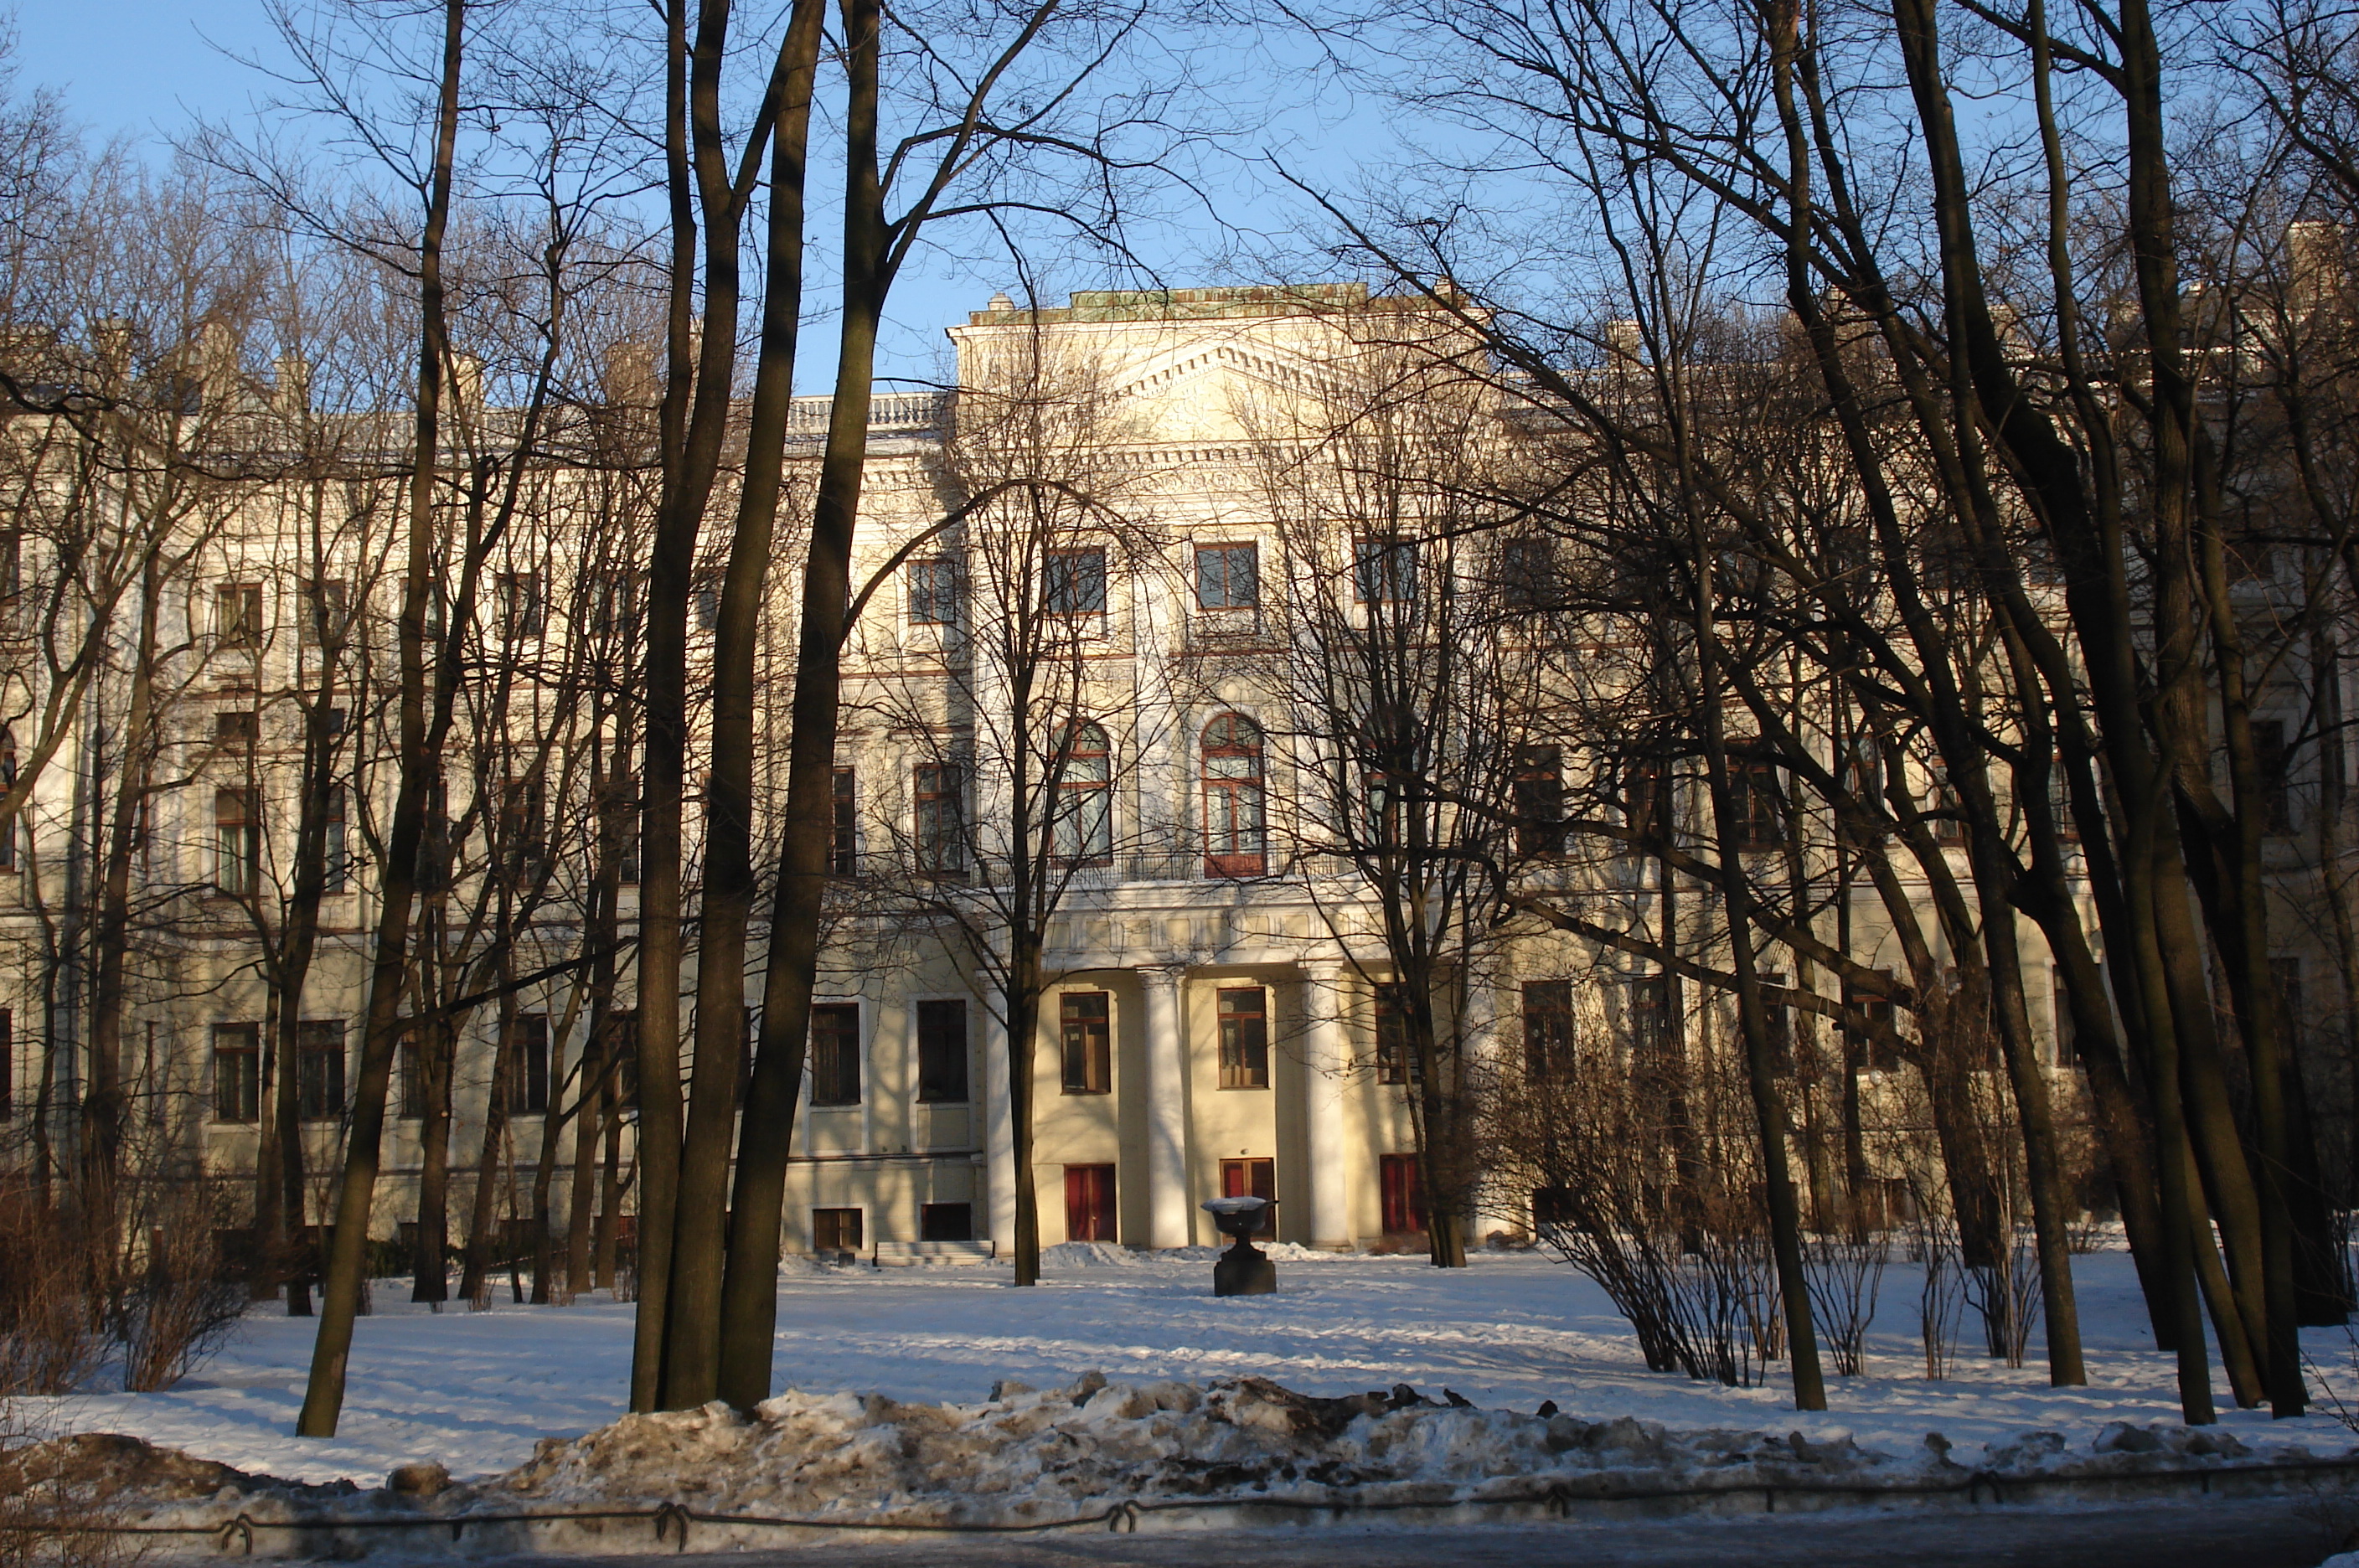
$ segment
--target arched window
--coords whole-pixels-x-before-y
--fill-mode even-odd
[[[1214,718],[1202,733],[1201,776],[1205,833],[1205,875],[1215,877],[1260,876],[1266,870],[1264,810],[1264,753],[1262,734],[1249,719],[1228,713]]]
[[[1104,731],[1095,724],[1082,720],[1066,727],[1056,770],[1057,792],[1050,822],[1051,852],[1060,861],[1075,865],[1103,864],[1112,858],[1111,751]]]

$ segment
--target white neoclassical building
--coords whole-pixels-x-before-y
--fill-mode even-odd
[[[853,1254],[1013,1239],[1017,1186],[1009,1062],[1027,1059],[1041,1237],[1166,1248],[1212,1240],[1203,1198],[1247,1192],[1277,1199],[1276,1236],[1316,1247],[1366,1246],[1423,1228],[1418,1137],[1379,910],[1334,853],[1340,759],[1323,737],[1305,605],[1329,605],[1338,639],[1380,636],[1390,606],[1448,588],[1402,537],[1437,532],[1453,485],[1401,486],[1420,462],[1462,477],[1516,458],[1516,401],[1486,379],[1449,376],[1472,351],[1441,312],[1340,286],[1075,294],[1065,308],[1019,310],[1002,298],[953,329],[958,390],[878,397],[854,579],[865,592],[845,668],[833,908],[789,1181],[788,1247]],[[399,491],[359,467],[271,484],[204,523],[157,604],[172,651],[139,816],[123,1064],[148,1134],[234,1190],[250,1181],[278,1080],[289,1073],[309,1220],[324,1214],[366,982],[373,849],[390,795],[384,639]],[[648,512],[646,466],[594,461],[603,426],[586,416],[574,434],[582,460],[528,485],[521,523],[479,600],[475,673],[445,758],[446,878],[429,890],[420,991],[454,1035],[446,1119],[415,1054],[404,1053],[376,1230],[413,1225],[430,1142],[445,1139],[452,1235],[486,1220],[614,1239],[628,1233],[632,1113],[626,1074],[603,1071],[601,1041],[627,1039],[636,896],[629,851],[603,872],[602,827],[631,771],[632,623]],[[89,916],[128,686],[106,671],[21,821],[0,842],[6,1132],[17,1159],[62,1159],[88,1073],[86,1010],[99,967]],[[1632,1030],[1725,1035],[1721,1002],[1694,989],[1671,1018],[1663,978],[1637,958],[1538,930],[1460,933],[1449,1018],[1474,1055],[1538,1051],[1582,1007]],[[295,993],[281,982],[305,746],[329,746],[328,866],[317,952]],[[1658,893],[1637,863],[1603,849],[1593,862],[1516,841],[1525,873],[1643,922]],[[796,561],[779,561],[763,643],[761,784],[781,795]],[[1007,1050],[1003,970],[1017,927],[1038,933],[1042,995],[1032,1051]],[[1551,815],[1584,767],[1571,746],[1523,745],[1511,805]],[[1843,940],[1871,967],[1902,962],[1864,886]],[[1334,410],[1384,407],[1449,408],[1339,441]],[[324,605],[359,627],[332,681],[312,630]],[[797,408],[798,474],[814,469],[825,400]],[[1022,863],[1053,884],[1011,903],[1009,866]],[[38,571],[39,547],[9,535],[8,572]]]

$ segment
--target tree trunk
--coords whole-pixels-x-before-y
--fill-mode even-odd
[[[838,449],[855,441],[865,461],[867,386],[851,392],[840,376],[821,477],[826,501],[814,516],[799,621],[787,803],[765,972],[764,1000],[730,1208],[726,1262],[719,1283],[716,1392],[745,1410],[769,1397],[785,1174],[813,993],[832,822],[833,758],[856,495],[847,506],[827,478],[846,464]],[[704,1007],[723,1007],[733,1018],[733,1050],[743,1050],[745,933],[757,887],[752,862],[755,666],[775,537],[803,289],[804,191],[811,103],[825,12],[824,0],[797,0],[778,55],[761,334],[740,505],[716,633],[712,782],[700,985]],[[861,364],[852,346],[848,310],[846,362]]]
[[[493,1250],[495,1239],[504,1247],[505,1236],[495,1236],[498,1227],[497,1199],[508,1117],[507,1087],[514,1070],[510,1060],[516,1005],[513,993],[503,993],[500,1004],[484,1124],[476,1165],[476,1173],[460,1293],[462,1300],[473,1302],[483,1295],[491,1269],[499,1259]]]
[[[438,1305],[449,1299],[449,1184],[457,1033],[447,1019],[421,1017],[411,1031],[411,1043],[417,1056],[420,1095],[420,1168],[413,1266],[413,1301]]]
[[[1722,875],[1722,894],[1738,1000],[1739,1020],[1765,1184],[1765,1199],[1798,1410],[1824,1410],[1826,1399],[1801,1246],[1799,1205],[1790,1176],[1785,1111],[1753,950],[1753,907],[1736,833],[1731,794],[1712,582],[1712,554],[1700,520],[1691,518],[1692,567],[1696,574],[1695,631],[1703,756]]]
[[[333,1437],[340,1419],[354,1317],[358,1312],[381,1149],[386,1103],[398,1032],[398,1006],[406,977],[417,858],[422,841],[426,785],[437,761],[428,747],[424,647],[429,592],[433,569],[440,397],[449,349],[440,261],[451,201],[468,0],[445,0],[433,160],[419,257],[421,320],[415,447],[409,485],[408,556],[398,626],[400,768],[393,820],[379,878],[379,911],[362,1052],[323,1291],[323,1305],[298,1435]]]
[[[88,1138],[83,1150],[83,1196],[92,1225],[111,1230],[116,1224],[114,1197],[122,1171],[126,1102],[121,1062],[126,996],[125,972],[130,920],[131,874],[147,786],[158,615],[163,583],[158,564],[152,558],[144,565],[128,709],[119,751],[118,769],[94,925],[95,966],[91,991],[90,1071],[84,1110]]]

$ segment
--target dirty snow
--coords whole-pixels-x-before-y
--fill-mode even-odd
[[[1776,1367],[1767,1386],[1737,1390],[1645,1371],[1628,1329],[1593,1284],[1540,1254],[1479,1254],[1466,1271],[1431,1270],[1419,1258],[1284,1256],[1275,1297],[1212,1298],[1209,1258],[1052,1248],[1039,1289],[1010,1290],[1005,1266],[884,1270],[800,1266],[781,1278],[777,1380],[798,1431],[835,1421],[849,1430],[956,1427],[969,1416],[890,1414],[914,1405],[974,1409],[1003,1378],[1062,1390],[1091,1369],[1131,1390],[1173,1381],[1205,1387],[1250,1377],[1327,1399],[1408,1385],[1439,1402],[1451,1390],[1485,1413],[1418,1407],[1429,1435],[1494,1421],[1498,1444],[1546,1443],[1543,1400],[1585,1424],[1626,1416],[1683,1432],[1798,1432],[1813,1446],[1853,1442],[1897,1464],[1924,1464],[1926,1433],[1944,1432],[1959,1465],[2004,1464],[2029,1432],[2054,1432],[2057,1449],[2083,1456],[2118,1421],[2113,1446],[2131,1453],[2177,1418],[2172,1359],[2150,1350],[2128,1258],[2117,1250],[2075,1259],[2092,1387],[2051,1390],[2038,1359],[2014,1370],[1962,1346],[1954,1379],[1926,1382],[1914,1339],[1915,1271],[1897,1262],[1887,1272],[1866,1376],[1830,1381],[1830,1412],[1799,1417]],[[376,1313],[358,1323],[342,1433],[333,1440],[294,1439],[312,1323],[259,1310],[223,1355],[173,1391],[27,1401],[24,1413],[53,1432],[123,1432],[243,1469],[315,1482],[348,1477],[373,1486],[397,1464],[432,1459],[462,1477],[505,1471],[534,1460],[537,1443],[602,1429],[621,1416],[630,1349],[630,1306],[589,1299],[571,1307],[427,1312],[380,1281]],[[2323,1414],[2288,1424],[2225,1408],[2223,1426],[2255,1450],[2298,1443],[2319,1454],[2344,1453],[2353,1435]],[[2329,1370],[2352,1365],[2342,1330],[2310,1330],[2311,1357]],[[1097,1432],[1099,1414],[1044,1418]],[[1196,1419],[1158,1405],[1147,1421]],[[728,1443],[770,1441],[737,1431]]]

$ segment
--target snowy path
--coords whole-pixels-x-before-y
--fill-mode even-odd
[[[908,1400],[978,1400],[1000,1377],[1049,1387],[1096,1367],[1116,1379],[1258,1375],[1306,1392],[1334,1395],[1408,1383],[1431,1395],[1446,1386],[1479,1404],[1531,1410],[1545,1399],[1588,1418],[1628,1413],[1681,1427],[1798,1428],[1814,1439],[1848,1432],[1867,1448],[1912,1451],[1929,1431],[1945,1432],[1971,1465],[1975,1444],[2038,1427],[2062,1430],[2080,1449],[2105,1421],[2158,1421],[2177,1417],[2170,1359],[2143,1347],[2142,1314],[2125,1255],[2110,1251],[2075,1260],[2093,1387],[2053,1391],[2036,1360],[2018,1371],[1966,1353],[1952,1381],[1925,1382],[1914,1339],[1915,1271],[1897,1263],[1887,1274],[1868,1377],[1830,1380],[1832,1411],[1799,1419],[1782,1385],[1734,1390],[1644,1371],[1629,1332],[1593,1284],[1541,1256],[1482,1254],[1465,1272],[1435,1271],[1415,1258],[1352,1258],[1283,1262],[1276,1298],[1211,1298],[1208,1263],[1190,1258],[1051,1270],[1037,1290],[1008,1289],[1005,1269],[797,1270],[781,1280],[777,1380],[782,1388],[875,1390]],[[376,1481],[397,1462],[435,1457],[461,1475],[506,1468],[529,1457],[536,1439],[577,1434],[621,1414],[630,1345],[630,1306],[589,1299],[572,1307],[424,1312],[380,1283],[377,1313],[359,1321],[342,1436],[322,1443],[290,1437],[310,1351],[310,1322],[258,1312],[224,1354],[177,1389],[155,1395],[100,1394],[25,1404],[51,1430],[122,1431],[237,1466],[302,1479]],[[2354,1438],[2324,1416],[2272,1427],[2263,1412],[2226,1413],[2244,1435],[2341,1453]],[[2329,1369],[2351,1364],[2341,1330],[2311,1331],[2311,1356]]]

